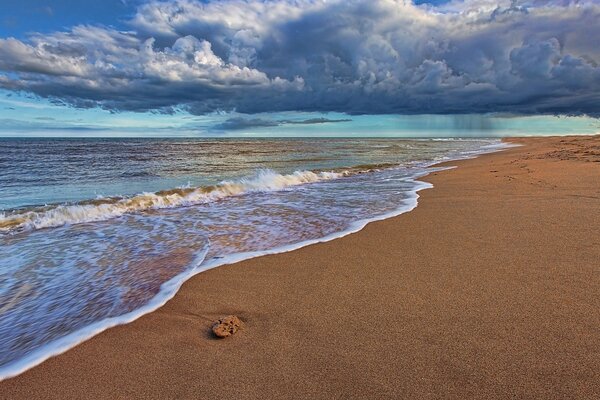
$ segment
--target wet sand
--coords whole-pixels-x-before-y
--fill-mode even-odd
[[[423,180],[434,183],[434,189],[420,192],[419,206],[413,212],[371,224],[357,234],[283,254],[266,256],[211,270],[193,277],[166,306],[126,326],[113,328],[17,377],[0,383],[0,399],[158,398],[295,398],[299,399],[454,398],[600,398],[600,136],[582,137],[510,139],[525,146],[471,160],[448,163],[459,168],[431,174]],[[246,323],[243,330],[229,339],[217,340],[209,334],[212,321],[226,314],[236,314]]]

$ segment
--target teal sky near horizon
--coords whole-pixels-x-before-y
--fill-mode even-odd
[[[530,116],[475,115],[349,115],[341,113],[293,112],[264,113],[249,115],[234,113],[214,113],[198,117],[182,111],[170,115],[154,113],[124,112],[115,113],[97,108],[81,109],[53,104],[46,100],[0,91],[0,137],[162,137],[166,136],[189,137],[257,137],[353,136],[357,137],[374,136],[397,137],[453,137],[590,134],[600,134],[600,120],[589,117],[571,117],[546,115]],[[273,126],[251,126],[232,129],[219,129],[223,123],[232,119],[273,122]],[[320,118],[337,122],[282,124],[274,125],[282,121],[300,121],[315,120]]]

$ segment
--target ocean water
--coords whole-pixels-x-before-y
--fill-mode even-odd
[[[401,139],[25,139],[0,139],[0,379],[13,376],[109,327],[130,321],[164,304],[187,278],[208,268],[267,253],[285,251],[359,230],[368,222],[398,214],[416,207],[417,191],[429,185],[417,180],[431,170],[430,165],[443,160],[460,159],[501,148],[499,141],[492,139],[409,140]]]

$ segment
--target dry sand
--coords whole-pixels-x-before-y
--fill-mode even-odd
[[[9,399],[158,398],[288,398],[365,399],[388,398],[600,398],[600,136],[510,140],[527,146],[452,164],[460,167],[426,177],[436,188],[422,192],[416,211],[369,225],[357,234],[283,254],[262,257],[202,273],[187,282],[173,300],[159,310],[125,326],[113,328],[19,376],[0,383],[0,397]],[[209,335],[211,323],[221,315],[236,314],[245,321],[245,329],[229,339],[217,340]]]

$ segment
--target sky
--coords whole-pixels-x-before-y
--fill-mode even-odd
[[[527,134],[600,133],[600,45],[600,1],[596,0],[217,0],[103,0],[23,0],[2,2],[0,17],[0,136],[372,136],[495,136]]]

